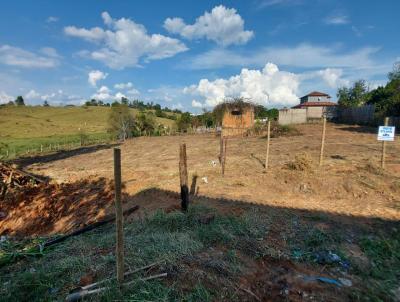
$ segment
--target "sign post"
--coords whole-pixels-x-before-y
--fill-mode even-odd
[[[384,169],[385,168],[386,144],[387,141],[394,141],[395,133],[395,127],[391,126],[388,126],[389,119],[387,116],[384,121],[384,126],[379,126],[378,133],[378,141],[382,141],[382,146],[381,165],[382,169]]]

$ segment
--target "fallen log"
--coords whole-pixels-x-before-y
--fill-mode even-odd
[[[40,245],[39,244],[39,249],[42,250],[47,247],[51,246],[64,241],[69,238],[75,236],[85,233],[101,226],[111,222],[115,221],[115,215],[110,215],[106,216],[104,220],[97,222],[75,231],[71,233],[57,238],[46,242]],[[127,216],[131,214],[139,209],[138,205],[124,211],[122,215]]]

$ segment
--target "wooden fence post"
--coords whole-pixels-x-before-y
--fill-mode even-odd
[[[384,169],[385,167],[386,148],[386,141],[382,141],[382,147],[381,164],[381,168]],[[388,126],[389,122],[389,118],[387,117],[385,117],[384,122],[384,126]]]
[[[181,207],[182,211],[187,211],[189,204],[189,195],[188,180],[187,163],[186,144],[184,143],[180,145],[180,151],[179,156],[180,154],[179,165],[180,182],[181,192]]]
[[[270,143],[270,126],[271,122],[269,121],[268,120],[267,133],[267,146],[266,155],[265,166],[265,170],[268,170],[269,159]]]
[[[117,274],[117,281],[121,284],[124,278],[124,258],[123,225],[123,216],[121,194],[121,150],[118,148],[114,148],[114,170],[115,192],[115,200],[116,222],[116,252]]]
[[[324,148],[325,141],[326,125],[326,117],[323,117],[323,127],[321,141],[320,157],[319,160],[319,166],[322,166],[323,162],[323,158]]]
[[[222,148],[221,161],[222,175],[224,176],[225,171],[226,157],[227,142],[227,138],[223,138],[222,141]]]
[[[221,131],[220,142],[220,151],[219,158],[219,162],[222,166],[223,147],[223,138],[222,133]]]

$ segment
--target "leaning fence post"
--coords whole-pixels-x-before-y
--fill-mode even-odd
[[[381,164],[381,168],[384,169],[385,167],[386,148],[386,142],[384,139],[382,142],[382,147]],[[384,122],[384,126],[388,126],[389,122],[389,118],[387,117],[385,117]]]
[[[270,143],[270,121],[268,121],[267,132],[267,146],[266,155],[265,166],[265,170],[268,170],[269,159]]]
[[[115,199],[116,221],[116,251],[117,273],[117,281],[121,284],[124,278],[124,253],[123,230],[123,216],[121,196],[121,150],[118,148],[114,148],[114,170],[115,192]]]
[[[320,157],[319,160],[319,166],[322,166],[323,161],[324,145],[325,141],[326,125],[326,117],[323,117],[323,127],[321,141]]]
[[[189,203],[189,197],[188,180],[187,165],[186,144],[184,144],[184,143],[180,145],[180,149],[179,170],[180,177],[181,197],[181,207],[182,211],[187,211]]]

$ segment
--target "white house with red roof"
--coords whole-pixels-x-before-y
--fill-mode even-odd
[[[324,109],[327,107],[332,107],[337,106],[337,103],[332,102],[330,101],[331,97],[328,94],[316,91],[314,91],[300,98],[300,104],[297,105],[291,108],[298,109],[312,107],[323,107]]]

